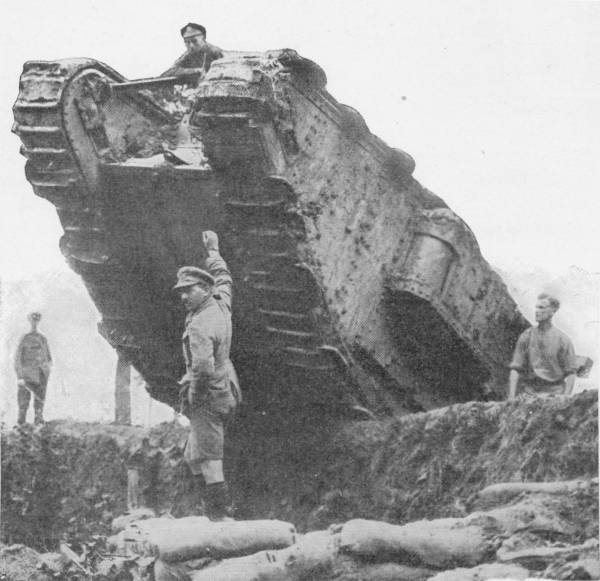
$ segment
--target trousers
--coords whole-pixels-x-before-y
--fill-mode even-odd
[[[27,380],[25,386],[19,386],[17,395],[19,412],[18,415],[18,423],[21,424],[25,423],[27,413],[32,396],[33,397],[34,423],[43,423],[43,410],[45,401],[47,384],[48,378],[43,376],[39,384]]]

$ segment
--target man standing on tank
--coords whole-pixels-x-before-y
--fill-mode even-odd
[[[206,42],[206,30],[204,26],[194,23],[187,23],[180,31],[186,47],[186,52],[166,71],[160,76],[183,76],[193,74],[198,74],[202,77],[209,70],[210,66],[213,61],[223,57],[223,52],[217,47]]]
[[[46,389],[52,363],[52,359],[47,338],[36,330],[42,315],[38,312],[32,312],[28,317],[31,327],[31,331],[23,336],[20,341],[15,356],[15,369],[18,381],[18,424],[21,425],[25,423],[30,401],[33,395],[34,421],[35,425],[43,423],[43,411],[46,394]]]
[[[573,345],[569,337],[552,325],[552,318],[560,306],[559,300],[549,294],[543,293],[538,296],[535,308],[536,327],[531,327],[522,333],[517,342],[512,362],[509,383],[509,399],[516,398],[519,381],[521,382],[521,393],[528,396],[571,394],[573,390],[576,370],[576,361]]]
[[[196,487],[201,490],[207,516],[213,520],[222,520],[233,516],[233,505],[223,471],[224,434],[226,425],[231,421],[235,409],[240,400],[239,383],[230,356],[232,330],[231,317],[232,279],[225,262],[220,255],[218,237],[213,231],[205,231],[202,237],[207,256],[204,269],[191,266],[182,267],[177,274],[177,283],[174,287],[179,294],[187,313],[182,341],[186,372],[181,381],[183,401],[189,406],[190,430],[185,451],[185,458],[194,476]]]

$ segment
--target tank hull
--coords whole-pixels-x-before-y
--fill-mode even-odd
[[[326,76],[316,65],[288,50],[262,54],[235,53],[215,62],[198,86],[144,92],[128,88],[119,75],[101,63],[84,60],[26,64],[15,109],[15,130],[24,142],[28,177],[36,193],[56,204],[65,232],[60,246],[73,269],[80,273],[103,318],[99,330],[116,349],[127,355],[146,380],[150,395],[171,405],[177,405],[177,381],[183,373],[180,338],[184,314],[171,290],[176,270],[185,264],[201,265],[204,259],[201,232],[210,228],[218,233],[235,282],[233,358],[251,402],[259,406],[360,405],[379,413],[414,411],[482,397],[484,384],[501,391],[507,379],[507,363],[517,335],[527,326],[502,282],[483,259],[472,232],[445,204],[411,177],[415,162],[405,153],[393,149],[371,134],[359,114],[334,100],[325,90]]]

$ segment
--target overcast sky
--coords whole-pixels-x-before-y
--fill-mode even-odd
[[[290,47],[321,65],[328,75],[328,88],[335,98],[360,110],[371,130],[390,145],[408,151],[416,160],[415,178],[442,197],[468,223],[477,236],[486,259],[503,269],[545,268],[556,273],[573,264],[592,272],[600,272],[598,228],[600,160],[600,2],[448,0],[416,1],[301,0],[205,1],[28,1],[2,1],[2,151],[1,260],[3,276],[16,277],[31,271],[63,265],[57,242],[62,232],[52,205],[34,195],[23,174],[24,160],[18,153],[20,140],[9,132],[21,68],[25,60],[88,56],[105,62],[129,78],[153,76],[165,69],[183,50],[178,28],[190,20],[202,23],[208,28],[208,40],[226,50],[261,50]]]

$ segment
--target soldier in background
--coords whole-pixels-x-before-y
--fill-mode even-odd
[[[182,341],[187,371],[181,381],[183,402],[188,406],[190,429],[185,451],[185,458],[194,476],[196,488],[205,491],[202,495],[207,515],[213,520],[221,520],[233,517],[233,504],[223,472],[224,438],[225,430],[241,398],[237,376],[230,358],[230,350],[232,333],[231,316],[232,278],[225,262],[220,255],[217,235],[211,231],[205,231],[202,236],[207,256],[205,266],[206,270],[191,266],[182,267],[177,274],[178,280],[174,288],[179,294],[187,313]]]
[[[509,383],[509,400],[516,397],[518,384],[521,383],[520,393],[530,396],[572,394],[577,368],[573,344],[567,335],[552,325],[552,318],[561,305],[555,297],[545,293],[538,296],[535,308],[536,327],[531,327],[522,333],[517,342],[512,362]]]
[[[38,312],[33,312],[28,317],[31,327],[31,331],[22,337],[18,346],[15,357],[15,369],[18,381],[18,424],[25,424],[26,416],[30,401],[33,395],[34,420],[35,424],[43,424],[43,411],[46,394],[46,389],[52,363],[52,359],[47,339],[36,330],[42,315]]]
[[[194,23],[187,23],[180,31],[186,47],[186,52],[166,71],[160,76],[182,76],[194,74],[198,74],[202,77],[209,70],[210,66],[213,61],[223,57],[223,52],[217,47],[206,42],[206,30],[204,26]]]

